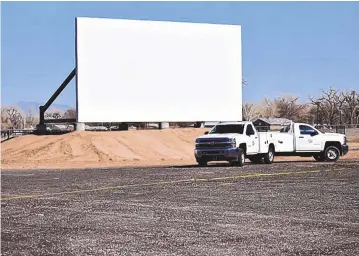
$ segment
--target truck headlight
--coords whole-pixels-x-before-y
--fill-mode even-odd
[[[231,145],[232,147],[236,147],[236,139],[234,138],[232,138]]]
[[[202,157],[202,152],[200,151],[196,151],[197,158],[198,157]]]

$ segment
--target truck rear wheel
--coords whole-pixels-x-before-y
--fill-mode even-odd
[[[267,164],[271,164],[273,162],[274,158],[274,148],[273,146],[269,146],[268,152],[265,154],[264,155],[264,163]]]
[[[337,147],[333,146],[330,146],[326,148],[324,152],[324,157],[326,161],[331,162],[335,162],[339,159],[340,155],[340,151]]]

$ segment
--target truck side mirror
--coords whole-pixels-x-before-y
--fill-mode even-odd
[[[207,135],[209,132],[207,131],[203,134]]]

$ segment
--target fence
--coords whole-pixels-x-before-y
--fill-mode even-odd
[[[13,137],[18,136],[30,134],[34,134],[35,131],[33,130],[29,130],[11,129],[7,129],[5,130],[1,130],[1,141],[7,140]]]
[[[20,136],[32,134],[41,135],[60,135],[65,134],[71,132],[71,130],[47,130],[42,132],[38,132],[38,131],[33,129],[33,130],[9,129],[5,130],[1,130],[1,142],[8,140],[15,137]]]
[[[319,126],[315,126],[315,128],[324,133],[337,133],[346,134],[347,130],[347,127],[344,125],[334,125],[329,126],[317,125]]]

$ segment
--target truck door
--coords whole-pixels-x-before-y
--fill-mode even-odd
[[[246,136],[248,136],[247,145],[247,153],[251,154],[258,153],[259,151],[259,142],[258,135],[254,129],[252,125],[253,124],[248,124],[246,130]]]
[[[321,146],[322,136],[315,129],[310,126],[306,125],[299,125],[299,129],[296,129],[295,135],[296,139],[296,150],[299,151],[319,151],[321,150]]]

